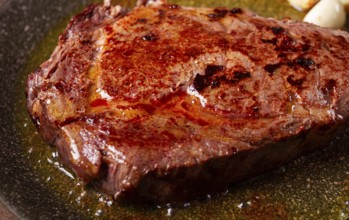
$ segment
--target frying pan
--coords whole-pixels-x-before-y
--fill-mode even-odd
[[[336,139],[324,150],[301,158],[269,174],[232,186],[226,195],[213,196],[176,207],[167,206],[155,207],[114,204],[111,199],[90,186],[85,186],[67,169],[61,165],[54,149],[48,146],[41,141],[27,115],[25,107],[24,85],[26,75],[47,58],[57,40],[58,34],[66,24],[70,16],[92,2],[87,0],[61,0],[57,1],[41,0],[0,0],[0,131],[0,219],[126,219],[150,219],[172,217],[176,219],[190,218],[201,219],[213,218],[226,219],[282,219],[295,218],[318,219],[347,219],[349,215],[349,156],[346,131],[342,137]],[[263,15],[279,17],[290,16],[299,20],[303,14],[288,8],[286,0],[272,0],[198,1],[174,1],[183,5],[230,6],[247,7]],[[130,7],[135,1],[118,1],[122,5]]]

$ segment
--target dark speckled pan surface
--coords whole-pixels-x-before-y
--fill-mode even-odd
[[[31,138],[39,139],[33,126],[26,115],[24,88],[25,76],[44,60],[34,60],[32,54],[44,49],[51,51],[53,47],[47,48],[41,43],[51,37],[54,43],[58,36],[49,32],[65,21],[72,13],[76,13],[91,2],[87,0],[61,0],[57,1],[41,0],[0,0],[0,219],[148,219],[164,219],[170,215],[175,219],[303,219],[347,219],[349,215],[349,153],[346,139],[338,139],[333,146],[322,151],[300,159],[272,173],[244,183],[232,186],[227,195],[205,201],[196,201],[178,208],[163,207],[159,208],[152,207],[148,208],[106,203],[108,198],[99,195],[95,196],[93,187],[89,187],[79,196],[69,192],[76,190],[81,193],[81,187],[73,188],[81,183],[76,179],[70,180],[69,176],[54,174],[63,170],[46,155],[54,155],[55,149],[40,143],[41,151],[47,151],[41,159],[27,152],[37,151]],[[280,17],[289,16],[299,19],[302,14],[294,11],[285,11],[281,6],[287,5],[286,0],[259,0],[185,1],[173,1],[182,5],[210,6],[247,7],[263,15]],[[134,1],[113,1],[130,7]],[[80,200],[82,196],[89,197],[84,201]],[[42,169],[41,167],[53,167],[53,169]],[[90,200],[103,201],[99,204]],[[45,165],[36,165],[34,161]],[[33,63],[28,65],[29,59]],[[47,55],[37,57],[47,57]]]

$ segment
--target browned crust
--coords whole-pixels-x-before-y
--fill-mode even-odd
[[[28,110],[45,141],[57,146],[63,159],[84,180],[93,181],[105,191],[119,199],[166,202],[191,198],[207,193],[225,189],[230,183],[259,174],[318,147],[319,140],[327,140],[346,123],[348,114],[348,72],[349,38],[347,33],[316,27],[312,25],[285,20],[279,21],[259,17],[243,9],[194,9],[165,4],[159,6],[140,0],[138,6],[131,13],[116,6],[106,7],[91,5],[80,14],[74,17],[60,38],[59,43],[49,60],[42,64],[38,70],[29,75],[27,83],[27,102]],[[96,89],[104,90],[112,99],[93,97]],[[100,31],[107,36],[102,51],[97,45]],[[198,93],[194,95],[187,91],[191,87]],[[91,71],[97,71],[97,76],[91,76]],[[205,104],[197,94],[206,99]]]

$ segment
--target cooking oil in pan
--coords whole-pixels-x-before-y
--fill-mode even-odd
[[[37,47],[29,59],[21,80],[17,106],[20,110],[17,114],[18,127],[22,132],[23,151],[26,156],[31,167],[41,177],[40,181],[47,186],[55,197],[71,205],[72,209],[78,210],[85,219],[162,219],[170,216],[175,219],[347,219],[349,215],[349,153],[346,135],[333,141],[326,149],[301,158],[273,172],[242,183],[233,185],[225,195],[207,195],[207,198],[175,206],[168,205],[156,206],[137,206],[121,204],[115,204],[112,198],[103,194],[91,185],[86,185],[76,177],[71,170],[63,166],[55,148],[44,143],[38,134],[25,109],[25,101],[23,95],[27,75],[48,58],[57,43],[59,33],[63,31],[69,19],[65,19],[51,30]],[[285,0],[240,0],[230,1],[226,0],[218,1],[208,0],[199,2],[178,0],[170,2],[191,6],[217,6],[240,7],[248,8],[262,15],[280,18],[288,16],[298,20],[304,15],[292,9]],[[132,5],[134,1],[122,1],[128,6]]]

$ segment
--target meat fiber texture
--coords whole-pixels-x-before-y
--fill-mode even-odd
[[[155,1],[140,1],[131,12],[119,6],[106,5],[92,5],[74,17],[60,37],[58,45],[49,59],[27,78],[27,105],[30,114],[44,140],[57,147],[62,159],[84,180],[92,183],[119,201],[164,203],[189,200],[210,193],[224,191],[232,183],[261,174],[285,163],[304,153],[322,146],[347,124],[349,95],[349,36],[347,32],[322,28],[309,24],[286,19],[279,21],[269,18],[264,18],[240,8],[191,8]]]

